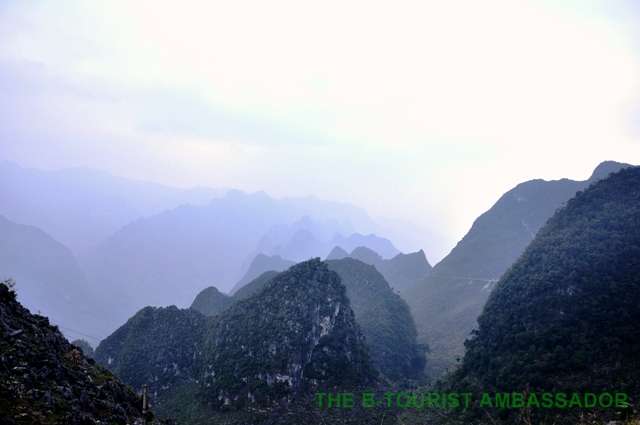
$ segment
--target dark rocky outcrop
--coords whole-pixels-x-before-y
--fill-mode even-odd
[[[143,423],[142,400],[127,386],[121,383],[109,372],[84,355],[78,348],[68,342],[55,327],[51,326],[47,318],[32,314],[18,303],[14,292],[4,283],[0,283],[0,423],[9,425],[54,424],[76,425],[97,423],[124,424]]]

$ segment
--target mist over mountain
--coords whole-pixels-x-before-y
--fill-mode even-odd
[[[423,250],[412,253],[400,253],[389,259],[385,259],[379,254],[370,248],[362,246],[357,247],[349,254],[339,246],[335,246],[327,257],[327,260],[332,259],[352,258],[373,266],[379,271],[394,289],[402,293],[414,286],[431,272],[432,268]]]
[[[35,312],[39,312],[48,317],[55,323],[65,327],[65,332],[76,337],[79,335],[69,329],[80,323],[83,331],[100,335],[101,328],[99,316],[105,311],[95,310],[96,301],[89,285],[72,252],[66,247],[38,228],[31,226],[15,223],[0,215],[0,280],[12,278],[17,282],[16,289],[19,301],[26,307]]]
[[[262,254],[258,254],[252,261],[243,277],[235,284],[230,293],[233,294],[239,289],[265,272],[270,271],[275,271],[279,272],[285,270],[295,264],[295,262],[287,260],[277,255],[269,256]]]
[[[260,240],[256,248],[256,252],[269,255],[277,255],[295,261],[303,261],[316,256],[324,249],[327,243],[336,233],[349,232],[354,232],[353,225],[345,221],[341,222],[336,220],[319,221],[308,216],[304,216],[294,222],[277,225],[270,228]]]
[[[633,405],[637,407],[640,385],[640,266],[640,167],[620,171],[580,192],[550,219],[519,259],[500,280],[491,294],[478,321],[480,327],[468,343],[462,366],[451,380],[456,387],[481,391],[504,390],[553,391],[618,391],[627,393]],[[548,412],[544,410],[534,411],[534,423],[576,423],[579,412]],[[606,421],[620,418],[613,408],[598,412],[599,420],[592,416],[593,423],[612,423]],[[605,178],[605,173],[594,173],[595,178]],[[503,418],[512,420],[515,412]],[[552,419],[543,416],[558,415]]]
[[[319,200],[313,197],[274,199],[262,192],[253,194],[204,188],[180,189],[122,178],[91,169],[68,169],[48,171],[25,168],[6,161],[0,164],[0,191],[4,198],[0,210],[9,220],[41,228],[70,249],[76,256],[85,281],[81,286],[86,288],[82,306],[104,321],[96,326],[81,326],[83,332],[104,336],[144,305],[189,305],[198,290],[213,284],[224,291],[243,285],[266,270],[282,270],[291,265],[287,260],[298,261],[325,254],[332,245],[328,242],[343,233],[353,235],[356,231],[371,232],[377,226],[364,211],[348,204]],[[259,254],[274,256],[282,254],[283,265],[249,264]],[[33,306],[56,318],[55,298],[45,297],[43,302]],[[388,250],[395,250],[390,242],[371,234],[364,239],[374,245],[381,244]],[[19,274],[25,288],[32,288],[31,277]],[[71,286],[77,279],[71,271],[67,279]],[[70,319],[69,327],[74,327],[79,321]]]
[[[533,180],[520,184],[505,194],[486,212],[476,219],[468,233],[442,261],[435,266],[427,278],[421,281],[407,292],[406,298],[412,310],[418,329],[420,341],[427,343],[431,350],[428,360],[428,367],[432,375],[439,375],[456,364],[456,359],[463,355],[463,343],[476,326],[476,321],[495,283],[520,255],[553,213],[578,192],[612,172],[629,166],[613,162],[604,162],[598,166],[588,180],[580,181],[565,179],[553,181]]]
[[[367,264],[374,265],[383,261],[382,257],[378,253],[371,249],[363,246],[360,246],[354,249],[353,249],[349,257],[360,261]]]
[[[93,358],[95,353],[93,348],[89,342],[83,339],[76,339],[71,342],[71,344],[77,347],[81,350],[83,355],[88,358]]]
[[[242,287],[237,290],[231,297],[233,302],[247,298],[260,292],[266,285],[272,279],[279,274],[279,272],[273,271],[266,271]]]
[[[388,256],[395,256],[399,252],[392,242],[373,233],[365,235],[355,232],[354,227],[347,222],[342,223],[335,220],[319,221],[306,216],[291,224],[275,226],[261,239],[256,250],[257,252],[274,255],[278,255],[297,262],[306,260],[315,257],[323,257],[332,247],[339,245],[350,250],[360,246],[364,246]],[[372,230],[375,226],[369,226]],[[343,234],[350,235],[345,237]]]
[[[423,249],[419,251],[405,254],[401,253],[390,259],[379,262],[374,265],[391,285],[396,290],[405,295],[407,290],[423,279],[431,273],[432,267],[428,260]]]
[[[376,253],[386,260],[400,253],[393,243],[387,239],[378,236],[374,234],[362,235],[364,234],[355,233],[345,237],[338,235],[331,240],[331,246],[339,246],[345,250],[353,253],[357,248],[364,247]]]
[[[245,260],[255,249],[263,235],[273,228],[295,222],[312,213],[322,221],[329,220],[334,213],[344,214],[338,218],[347,221],[360,220],[364,222],[369,220],[365,213],[355,207],[312,199],[274,199],[263,193],[247,194],[237,191],[230,191],[223,197],[214,199],[202,206],[186,205],[138,220],[124,227],[93,250],[83,260],[90,281],[102,291],[101,298],[115,308],[109,322],[114,328],[144,305],[169,305],[188,306],[197,292],[213,283],[222,291],[228,291],[243,277]]]
[[[50,171],[22,167],[12,162],[0,161],[0,191],[2,198],[0,205],[0,214],[16,222],[33,225],[43,230],[78,254],[83,254],[124,226],[141,217],[152,215],[183,204],[203,204],[215,197],[221,196],[226,190],[206,188],[180,189],[157,184],[118,177],[105,172],[82,168],[75,168]]]
[[[640,0],[337,1],[319,2],[0,0],[0,425],[640,425]]]
[[[335,246],[329,253],[326,258],[326,260],[337,260],[345,258],[349,256],[348,252],[342,248],[338,246]]]
[[[231,305],[232,301],[232,297],[220,292],[216,287],[208,287],[198,293],[190,308],[195,310],[206,316],[213,316],[221,312]]]

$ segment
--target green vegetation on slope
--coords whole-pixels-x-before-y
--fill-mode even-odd
[[[263,290],[267,283],[280,273],[276,271],[266,271],[242,287],[237,290],[232,297],[232,301],[236,302],[237,301],[247,298],[258,293]]]
[[[362,330],[374,365],[383,375],[393,381],[408,379],[419,379],[422,375],[425,363],[425,347],[418,345],[416,341],[416,331],[414,322],[407,305],[401,297],[392,291],[388,283],[375,267],[351,258],[328,261],[329,269],[338,273],[347,291],[356,319]]]
[[[580,193],[551,219],[521,257],[499,282],[490,297],[479,320],[479,330],[468,343],[462,367],[453,378],[454,387],[488,391],[624,391],[631,395],[637,406],[640,389],[640,262],[640,168],[631,168],[619,172]],[[555,422],[571,423],[570,412],[564,412]]]
[[[297,265],[265,282],[263,289],[236,302],[216,317],[206,317],[193,309],[161,308],[146,307],[98,346],[95,357],[124,380],[137,388],[148,384],[157,413],[194,424],[211,422],[220,423],[256,423],[277,416],[285,405],[292,412],[302,413],[312,407],[313,390],[336,386],[343,389],[376,384],[377,376],[369,358],[365,344],[339,276],[319,260],[312,260]]]
[[[362,330],[373,364],[383,376],[392,381],[399,382],[407,379],[418,380],[422,378],[425,361],[425,347],[417,343],[415,325],[407,304],[395,293],[382,275],[372,266],[351,258],[327,261],[330,269],[338,273],[354,312],[356,320]],[[266,272],[238,290],[232,297],[229,305],[263,291],[270,281],[278,276],[278,272]],[[197,298],[204,300],[204,290]]]
[[[123,381],[140,390],[144,384],[148,385],[154,400],[162,400],[163,394],[174,386],[197,379],[196,366],[202,352],[203,340],[207,325],[208,319],[199,312],[189,309],[181,310],[174,306],[163,308],[147,307],[141,310],[110,336],[101,342],[95,353],[96,360],[107,367]]]
[[[206,316],[213,316],[218,314],[228,307],[232,303],[232,299],[227,295],[222,293],[216,288],[212,286],[204,289],[195,298],[190,308],[195,310]]]
[[[554,213],[558,209],[578,191],[586,188],[593,183],[628,165],[605,161],[595,169],[589,180],[577,181],[565,179],[554,181],[534,180],[520,184],[505,194],[486,212],[476,219],[469,231],[448,256],[435,266],[429,276],[405,294],[416,321],[420,341],[428,344],[430,348],[427,364],[428,373],[435,377],[456,365],[456,359],[464,355],[464,342],[477,325],[477,319],[494,285],[502,275],[520,256],[539,230]]]
[[[328,269],[326,264],[317,259],[297,264],[270,280],[259,294],[239,302],[230,307],[210,331],[207,341],[204,375],[204,383],[209,401],[222,407],[231,406],[235,408],[251,403],[270,406],[283,400],[291,400],[299,394],[306,394],[319,387],[341,386],[346,387],[374,383],[376,373],[371,366],[365,344],[339,276]]]

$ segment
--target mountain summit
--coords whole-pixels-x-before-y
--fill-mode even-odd
[[[479,320],[479,328],[475,336],[469,341],[461,369],[455,377],[459,386],[466,388],[480,386],[484,392],[496,389],[507,391],[524,389],[566,391],[611,391],[626,392],[637,406],[640,389],[640,201],[640,168],[634,167],[619,172],[581,192],[548,221],[522,256],[502,278],[491,295]],[[577,423],[567,412],[549,423]],[[608,416],[616,417],[611,410]]]
[[[157,411],[170,415],[186,396],[191,410],[216,415],[224,411],[238,411],[246,405],[268,409],[311,397],[316,389],[357,387],[376,384],[378,377],[370,359],[365,341],[339,276],[318,259],[298,264],[266,281],[261,290],[235,302],[216,317],[206,317],[193,309],[181,310],[175,307],[143,309],[113,334],[102,342],[96,351],[96,359],[111,369],[124,381],[138,388],[146,384],[154,395]]]
[[[439,375],[456,364],[455,359],[463,356],[463,343],[476,326],[476,321],[495,283],[522,253],[548,219],[574,195],[614,171],[629,167],[626,163],[604,162],[597,167],[588,181],[576,181],[565,179],[553,181],[535,180],[522,183],[506,193],[486,212],[476,219],[469,231],[448,256],[435,266],[429,276],[407,292],[407,299],[416,321],[421,341],[428,344],[431,350],[428,365],[431,375]]]

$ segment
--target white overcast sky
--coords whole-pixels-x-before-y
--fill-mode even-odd
[[[367,209],[372,216],[409,220],[420,229],[441,232],[445,241],[428,257],[440,259],[469,228],[473,220],[516,183],[533,178],[587,178],[597,163],[610,159],[640,164],[640,8],[637,1],[548,0],[420,1],[243,1],[0,1],[0,158],[43,169],[82,165],[122,175],[181,186],[204,185],[266,191],[274,196],[307,195],[353,203]]]

